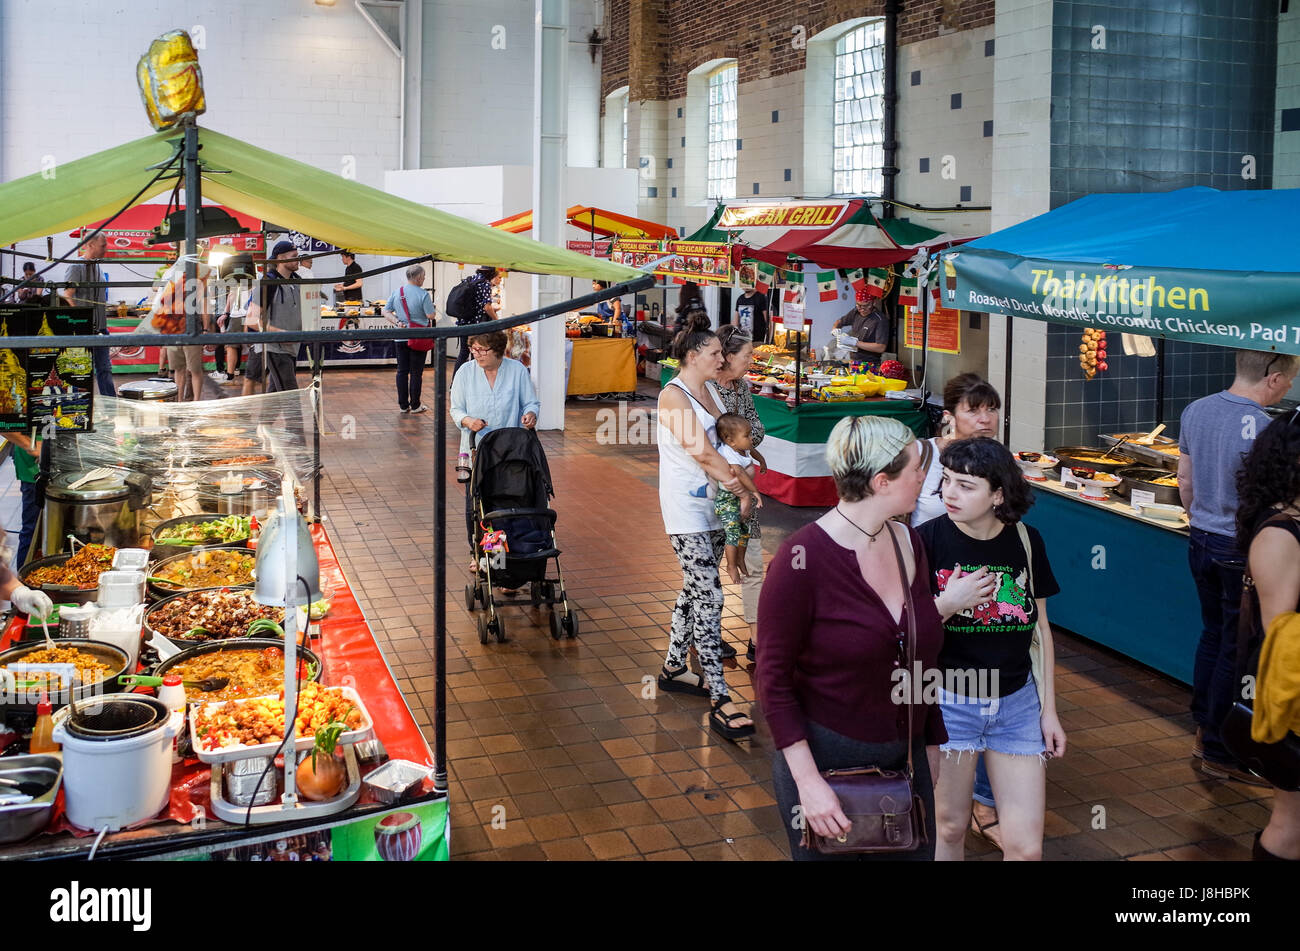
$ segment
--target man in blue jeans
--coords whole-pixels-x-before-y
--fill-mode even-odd
[[[76,286],[63,288],[59,292],[60,297],[71,306],[94,306],[93,326],[95,334],[108,334],[107,323],[107,287],[88,287],[83,285],[104,281],[97,262],[106,254],[107,239],[101,232],[88,240],[79,250],[82,261],[69,266],[65,275],[65,281]],[[116,396],[109,348],[100,347],[92,349],[92,355],[96,382],[100,394],[106,396]]]
[[[1223,744],[1219,729],[1236,696],[1235,666],[1239,611],[1245,558],[1237,543],[1235,521],[1238,505],[1236,475],[1258,432],[1272,421],[1262,408],[1279,402],[1291,387],[1300,368],[1300,357],[1263,351],[1237,351],[1235,380],[1228,390],[1195,401],[1184,410],[1180,423],[1178,480],[1180,496],[1190,520],[1189,564],[1201,603],[1203,630],[1196,652],[1193,674],[1192,712],[1198,728],[1193,750],[1204,775],[1266,787],[1268,782],[1239,763]]]

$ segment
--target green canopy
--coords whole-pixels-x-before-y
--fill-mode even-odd
[[[622,282],[640,276],[634,269],[506,233],[399,197],[248,144],[209,129],[199,129],[204,197],[265,221],[270,221],[360,253],[402,256],[430,255],[439,260],[501,267],[516,271]],[[0,186],[0,246],[67,231],[114,214],[153,177],[149,168],[170,158],[178,130],[154,134]],[[169,181],[137,199],[140,203],[171,187]]]

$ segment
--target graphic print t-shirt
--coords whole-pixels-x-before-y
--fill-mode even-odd
[[[1006,525],[998,537],[981,541],[966,536],[945,513],[916,529],[924,541],[932,570],[931,589],[936,596],[944,590],[956,566],[969,573],[986,566],[997,575],[998,586],[992,600],[952,616],[944,624],[945,642],[939,656],[939,666],[945,670],[945,683],[961,690],[962,678],[946,676],[948,671],[999,671],[995,690],[990,674],[985,674],[989,696],[1008,696],[1025,685],[1031,677],[1029,650],[1038,615],[1035,599],[1056,595],[1060,589],[1052,571],[1041,536],[1034,528],[1027,526],[1033,557],[1034,592],[1027,591],[1029,574],[1025,554],[1016,525]]]

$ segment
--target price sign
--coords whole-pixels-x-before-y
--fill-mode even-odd
[[[1067,467],[1062,467],[1060,474],[1062,486],[1067,489],[1076,490],[1082,488],[1082,483],[1076,478],[1075,478],[1071,469]]]
[[[1132,506],[1147,505],[1155,504],[1155,495],[1153,491],[1134,489],[1131,491],[1130,502]]]

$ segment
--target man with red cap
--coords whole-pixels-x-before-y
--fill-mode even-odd
[[[856,340],[858,351],[874,355],[884,354],[888,344],[889,330],[887,319],[880,308],[881,300],[878,289],[870,285],[865,285],[856,290],[855,307],[837,321],[834,328],[850,327],[849,335]]]

